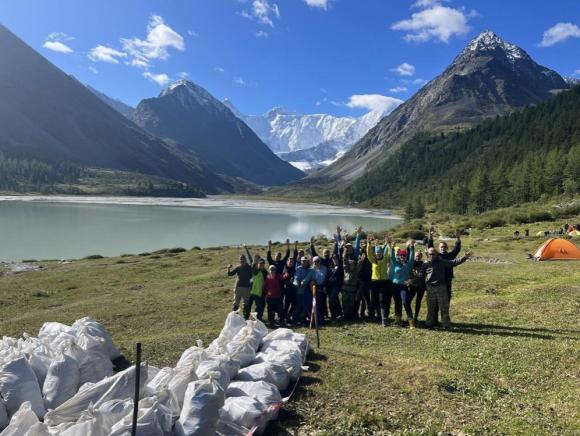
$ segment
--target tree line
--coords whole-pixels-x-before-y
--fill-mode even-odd
[[[419,135],[405,143],[385,160],[344,191],[344,198],[350,202],[368,202],[372,204],[393,204],[406,200],[406,212],[411,218],[420,215],[423,203],[433,205],[437,210],[458,213],[479,213],[489,210],[563,194],[577,195],[580,191],[580,85],[540,104],[506,116],[489,119],[468,131]]]

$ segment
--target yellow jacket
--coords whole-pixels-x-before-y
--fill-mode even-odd
[[[372,245],[369,241],[366,248],[367,256],[372,265],[372,273],[371,280],[374,281],[385,280],[385,281],[389,279],[389,272],[390,256],[388,244],[384,246],[383,257],[381,260],[377,260],[374,255],[372,251]]]

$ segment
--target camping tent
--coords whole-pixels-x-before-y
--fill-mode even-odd
[[[533,257],[537,260],[580,260],[580,249],[577,248],[575,244],[565,239],[551,238],[542,245],[537,251]]]

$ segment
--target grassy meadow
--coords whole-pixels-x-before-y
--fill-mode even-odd
[[[536,262],[526,259],[526,253],[534,252],[544,239],[513,240],[513,228],[503,227],[479,232],[464,240],[464,247],[473,249],[477,258],[457,268],[451,311],[454,328],[449,331],[384,327],[368,323],[330,325],[321,330],[321,348],[312,351],[306,372],[294,397],[283,408],[279,420],[268,427],[268,434],[364,435],[369,434],[580,434],[580,264],[576,262]],[[171,252],[76,261],[66,264],[40,260],[41,270],[0,277],[0,335],[17,336],[25,332],[35,335],[46,320],[69,323],[83,316],[93,316],[105,325],[126,356],[132,360],[134,342],[142,341],[145,356],[154,366],[174,365],[182,351],[200,339],[207,343],[216,337],[231,306],[233,279],[226,277],[225,265],[236,262],[238,251],[235,247]],[[532,234],[552,224],[529,224]],[[426,301],[420,317],[426,317]]]

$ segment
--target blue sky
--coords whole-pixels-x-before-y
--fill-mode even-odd
[[[524,49],[538,62],[566,76],[580,76],[580,7],[578,0],[474,1],[444,0],[130,0],[1,0],[0,21],[61,69],[111,96],[136,106],[140,99],[157,95],[167,81],[186,77],[206,88],[219,99],[229,97],[241,111],[250,114],[261,113],[276,105],[304,113],[328,113],[340,115],[358,115],[378,105],[389,104],[392,98],[407,100],[423,83],[439,74],[472,38],[485,29],[490,29]]]

